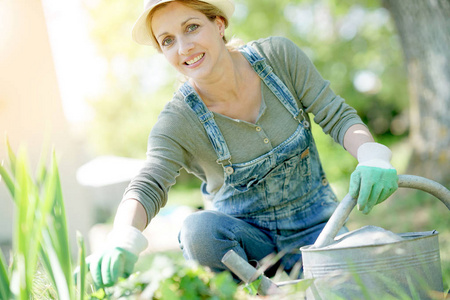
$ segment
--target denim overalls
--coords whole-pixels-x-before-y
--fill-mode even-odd
[[[311,132],[309,123],[304,115],[304,111],[298,107],[297,102],[283,82],[273,73],[272,69],[256,51],[249,46],[243,46],[240,50],[252,66],[255,71],[299,124],[296,130],[289,138],[267,153],[248,162],[236,164],[232,164],[232,155],[229,151],[225,140],[214,119],[214,115],[199,98],[196,92],[189,83],[185,83],[180,89],[187,103],[196,114],[203,125],[206,131],[217,156],[217,163],[223,166],[224,174],[224,185],[215,195],[207,194],[203,186],[202,191],[207,199],[211,200],[215,210],[242,220],[266,231],[273,233],[274,239],[279,251],[296,248],[298,252],[283,262],[288,269],[300,258],[298,247],[314,243],[315,240],[337,205],[336,198],[325,177]]]

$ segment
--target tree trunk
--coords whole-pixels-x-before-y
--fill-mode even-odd
[[[450,183],[450,50],[450,0],[383,0],[384,5],[390,12],[396,24],[404,53],[409,83],[410,109],[410,141],[412,149],[412,153],[407,172],[413,174],[426,177],[439,182],[448,187]]]

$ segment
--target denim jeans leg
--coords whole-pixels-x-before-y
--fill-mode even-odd
[[[218,272],[228,269],[222,264],[221,260],[225,253],[232,249],[242,257],[248,261],[254,260],[258,261],[270,254],[275,252],[276,248],[271,237],[263,231],[244,221],[216,211],[201,211],[188,216],[185,220],[179,234],[179,242],[185,258],[189,260],[196,260],[202,265],[210,267],[214,272]]]

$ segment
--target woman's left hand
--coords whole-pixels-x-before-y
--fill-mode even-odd
[[[357,198],[357,204],[358,210],[362,211],[364,214],[368,214],[376,204],[380,203],[387,199],[390,195],[396,191],[398,187],[398,179],[397,172],[394,167],[390,164],[391,152],[386,146],[376,143],[369,142],[362,145],[358,148],[358,159],[359,163],[355,171],[352,173],[350,182],[349,193],[353,198]]]

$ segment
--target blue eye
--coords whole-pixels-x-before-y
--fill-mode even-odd
[[[161,43],[162,46],[166,47],[171,45],[172,44],[173,44],[174,39],[170,37],[166,37],[166,39],[165,37]]]
[[[192,32],[196,30],[197,28],[198,30],[199,25],[195,24],[190,24],[189,26],[188,24],[186,31],[188,32]]]

